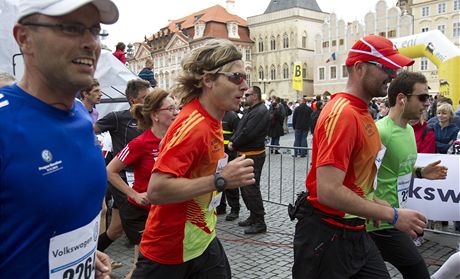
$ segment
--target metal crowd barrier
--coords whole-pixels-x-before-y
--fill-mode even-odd
[[[286,206],[290,203],[294,203],[298,192],[305,190],[305,182],[307,173],[310,168],[311,156],[311,148],[307,147],[277,146],[267,145],[267,155],[261,179],[261,186],[262,196],[264,201],[285,206]],[[306,157],[293,157],[295,150],[300,151],[305,149]],[[281,154],[275,154],[276,150]],[[291,171],[291,175],[287,174]]]
[[[311,165],[311,159],[312,151],[311,147],[302,147],[282,146],[266,145],[267,151],[267,157],[263,169],[260,184],[263,201],[287,207],[289,203],[294,204],[297,195],[296,194],[306,189],[305,180]],[[426,228],[425,231],[453,236],[460,236],[460,234],[450,232],[431,229]],[[297,157],[293,157],[295,150],[306,150],[306,158]],[[275,154],[276,149],[280,154]]]

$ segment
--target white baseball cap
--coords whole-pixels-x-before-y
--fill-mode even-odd
[[[70,13],[87,4],[93,4],[98,9],[102,24],[113,24],[119,19],[119,12],[117,6],[110,0],[20,0],[18,5],[19,11],[19,16],[18,21],[25,17],[36,13],[51,16],[61,16]]]

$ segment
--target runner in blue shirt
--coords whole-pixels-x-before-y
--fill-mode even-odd
[[[0,182],[0,278],[110,278],[110,260],[107,255],[96,251],[100,211],[106,185],[105,165],[99,145],[95,137],[87,110],[75,98],[79,90],[88,86],[92,81],[98,59],[101,51],[99,37],[101,23],[110,24],[118,20],[118,9],[111,0],[77,1],[49,0],[45,1],[23,0],[19,3],[19,18],[13,29],[14,36],[24,57],[24,75],[18,83],[0,89]]]

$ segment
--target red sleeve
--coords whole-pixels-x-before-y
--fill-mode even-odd
[[[208,142],[206,134],[198,126],[188,131],[182,138],[181,133],[182,129],[173,129],[167,133],[164,141],[161,146],[160,153],[156,161],[152,172],[156,171],[175,175],[177,177],[189,177],[190,170],[196,168],[196,164],[200,161],[202,156],[208,149],[206,142]]]
[[[436,147],[435,134],[433,129],[430,129],[427,133],[423,141],[422,141],[420,153],[436,153]]]
[[[143,142],[139,136],[134,139],[130,142],[117,154],[117,158],[121,161],[127,166],[131,165],[135,162],[139,160],[138,159],[142,154]]]
[[[317,167],[328,165],[331,165],[346,172],[348,168],[349,163],[353,150],[358,139],[358,131],[356,119],[351,110],[345,107],[343,110],[332,110],[322,115],[319,120],[321,123],[320,127],[314,134],[318,133],[318,142],[316,146],[318,146]]]

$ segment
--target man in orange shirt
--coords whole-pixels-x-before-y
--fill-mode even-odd
[[[138,262],[132,278],[231,278],[230,266],[222,246],[215,234],[216,217],[215,208],[219,205],[223,190],[255,184],[253,161],[242,156],[227,163],[228,157],[224,152],[224,142],[221,121],[226,111],[235,111],[239,109],[241,97],[248,88],[242,55],[231,42],[224,40],[212,40],[203,46],[193,50],[189,56],[182,60],[182,71],[175,94],[181,101],[182,109],[170,127],[163,140],[159,155],[154,166],[147,193],[152,205],[140,246],[140,253]]]
[[[354,44],[349,53],[346,62],[349,78],[344,92],[336,93],[324,108],[318,120],[313,139],[312,167],[305,182],[310,195],[297,201],[302,204],[296,216],[299,220],[296,226],[294,242],[294,257],[293,278],[390,278],[382,258],[374,243],[366,232],[365,223],[367,218],[390,223],[400,230],[414,236],[422,232],[427,220],[419,213],[413,210],[392,208],[387,203],[373,198],[376,174],[384,153],[378,132],[373,120],[367,109],[367,105],[373,97],[384,97],[387,93],[388,84],[396,75],[396,70],[414,64],[413,60],[398,53],[392,42],[380,36],[370,35],[362,38]]]

